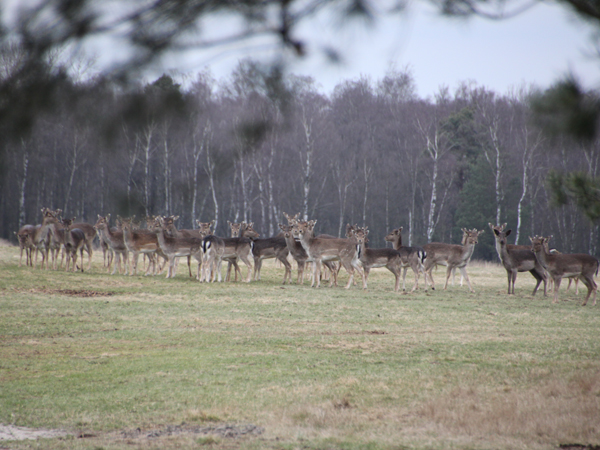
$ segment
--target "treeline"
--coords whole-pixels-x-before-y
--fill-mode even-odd
[[[226,221],[254,221],[254,228],[264,236],[275,235],[285,212],[318,220],[318,231],[343,236],[346,223],[369,226],[370,246],[384,246],[383,236],[390,230],[403,225],[405,244],[423,244],[431,241],[460,242],[462,227],[485,229],[474,257],[497,259],[488,223],[507,222],[519,244],[529,243],[529,235],[554,235],[553,245],[562,251],[598,253],[598,228],[572,206],[554,207],[547,179],[549,171],[581,171],[598,177],[599,155],[597,142],[584,145],[546,137],[533,123],[529,101],[533,92],[522,89],[502,95],[467,82],[454,92],[442,87],[434,99],[417,97],[414,80],[409,72],[392,72],[380,80],[359,79],[340,83],[329,97],[319,92],[312,79],[292,76],[280,82],[261,73],[257,65],[247,61],[240,64],[229,79],[217,81],[204,72],[185,89],[168,76],[131,90],[106,80],[79,82],[66,75],[55,92],[53,104],[27,124],[27,133],[3,143],[0,206],[0,236],[9,240],[22,224],[41,222],[41,207],[61,208],[66,216],[94,223],[99,214],[143,217],[150,214],[179,214],[178,227],[193,228],[196,220],[217,220],[217,233],[226,234]]]

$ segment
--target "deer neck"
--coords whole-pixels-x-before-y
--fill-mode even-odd
[[[549,260],[553,256],[547,253],[546,254],[546,250],[543,245],[542,245],[540,249],[536,251],[534,251],[536,257],[544,269],[548,270],[548,263],[550,262]]]
[[[474,251],[475,245],[474,243],[470,243],[466,242],[463,246],[461,257],[461,262],[465,263],[469,261],[470,260],[472,256]]]

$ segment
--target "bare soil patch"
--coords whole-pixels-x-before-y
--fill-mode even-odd
[[[115,295],[115,292],[107,292],[90,290],[76,289],[50,289],[32,288],[34,289],[20,290],[17,292],[37,293],[53,295],[64,295],[76,297],[103,297]]]
[[[167,436],[173,436],[185,434],[213,435],[225,438],[240,438],[246,436],[256,436],[260,435],[264,432],[264,428],[252,424],[240,425],[225,424],[213,426],[190,426],[183,424],[179,426],[168,426],[164,428],[153,430],[142,430],[139,428],[129,431],[124,431],[121,433],[123,438],[128,439],[144,438],[151,439]]]
[[[68,433],[60,430],[38,429],[34,429],[22,427],[18,427],[13,425],[4,425],[0,424],[0,441],[6,441],[23,440],[43,438],[53,438],[66,436]]]

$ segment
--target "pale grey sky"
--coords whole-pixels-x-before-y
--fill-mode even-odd
[[[499,93],[506,93],[509,89],[532,83],[544,88],[570,71],[580,78],[587,87],[600,87],[600,58],[591,57],[591,28],[568,13],[564,7],[541,3],[514,18],[498,21],[474,18],[464,21],[441,17],[424,2],[414,2],[405,12],[380,20],[374,28],[353,24],[340,30],[325,16],[310,21],[298,30],[298,36],[308,42],[309,57],[291,62],[290,72],[312,76],[327,94],[342,80],[356,79],[365,74],[374,81],[382,78],[390,67],[402,70],[408,66],[414,75],[419,95],[423,97],[432,96],[443,84],[453,90],[463,81],[474,81]],[[271,54],[265,42],[256,40],[239,47],[232,47],[214,52],[199,52],[165,61],[168,67],[178,68],[182,73],[195,73],[208,66],[217,78],[227,77],[242,57],[268,58]],[[317,50],[329,42],[335,43],[346,57],[345,64],[333,65],[325,60]]]
[[[291,73],[312,76],[324,92],[329,94],[338,83],[364,75],[375,81],[382,78],[391,67],[401,71],[407,68],[412,71],[420,97],[434,96],[441,86],[447,86],[453,91],[461,82],[472,81],[502,94],[512,88],[531,83],[546,88],[554,81],[571,71],[589,88],[600,87],[600,58],[591,56],[591,35],[593,31],[588,25],[570,15],[564,7],[540,2],[528,11],[513,18],[500,21],[473,18],[463,21],[440,16],[426,1],[412,0],[405,12],[381,18],[372,28],[354,22],[340,29],[328,12],[307,20],[296,32],[296,36],[307,43],[308,56],[302,59],[290,58],[288,67]],[[209,51],[192,51],[163,58],[147,76],[150,81],[171,70],[178,72],[189,80],[195,78],[196,73],[209,68],[217,79],[227,78],[240,59],[249,57],[266,60],[274,55],[274,39],[259,38]],[[88,49],[97,54],[99,66],[104,67],[127,54],[122,42],[103,39],[95,39]],[[217,20],[211,18],[202,23],[202,28],[209,36],[216,36],[244,26],[229,19]],[[319,50],[329,44],[335,45],[346,58],[344,63],[335,65],[327,61]],[[0,0],[6,9],[4,19],[9,21],[18,7],[37,0]]]

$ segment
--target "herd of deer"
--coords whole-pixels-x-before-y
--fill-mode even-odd
[[[232,237],[222,238],[212,234],[211,229],[215,222],[197,222],[198,230],[178,230],[175,225],[178,216],[159,216],[146,218],[147,227],[143,229],[131,219],[119,219],[117,227],[110,227],[110,214],[104,217],[99,215],[95,225],[61,218],[62,211],[42,208],[43,222],[38,226],[26,225],[16,232],[21,250],[20,266],[25,251],[27,264],[33,266],[33,252],[42,254],[41,268],[49,267],[51,258],[53,268],[61,267],[66,256],[66,270],[84,270],[77,265],[78,252],[83,266],[83,251],[88,252],[88,268],[91,268],[94,238],[98,236],[104,255],[104,265],[109,271],[115,259],[112,273],[137,274],[140,253],[150,260],[145,275],[167,272],[167,278],[175,276],[177,258],[187,257],[189,273],[191,277],[191,257],[198,261],[197,280],[207,282],[222,281],[221,266],[223,261],[229,263],[225,281],[229,281],[232,266],[235,271],[235,280],[242,276],[238,264],[240,260],[249,268],[245,282],[259,279],[263,259],[276,258],[285,268],[283,283],[291,282],[292,274],[289,255],[296,261],[298,269],[297,283],[303,284],[306,264],[312,262],[312,286],[320,287],[322,265],[328,269],[330,286],[337,285],[337,276],[342,265],[349,275],[347,289],[353,284],[355,271],[362,277],[363,289],[367,289],[367,280],[371,268],[386,267],[395,277],[395,291],[399,291],[402,270],[404,291],[407,269],[412,268],[415,278],[412,291],[417,290],[420,273],[424,274],[425,288],[435,288],[432,272],[438,265],[447,266],[445,290],[452,274],[459,269],[471,292],[473,291],[466,269],[482,231],[463,229],[462,244],[430,243],[423,246],[406,247],[402,243],[402,227],[395,229],[384,238],[393,243],[393,248],[368,248],[368,228],[348,225],[345,239],[327,235],[315,235],[316,220],[307,221],[285,214],[288,225],[279,224],[281,232],[274,237],[261,239],[251,223],[229,223]],[[517,273],[529,271],[537,281],[533,296],[543,281],[545,296],[547,281],[554,283],[554,302],[558,302],[558,291],[562,278],[581,280],[588,290],[583,306],[592,294],[595,306],[597,286],[594,280],[599,265],[598,258],[585,254],[561,254],[550,250],[548,244],[550,238],[532,237],[530,246],[509,245],[506,241],[512,230],[505,230],[506,224],[499,226],[489,224],[496,240],[496,249],[508,276],[508,294],[513,294]],[[59,265],[58,256],[62,249],[62,257]],[[121,260],[125,263],[122,271]]]

